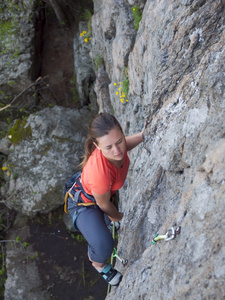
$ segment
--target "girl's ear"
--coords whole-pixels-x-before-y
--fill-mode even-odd
[[[99,151],[100,149],[96,143],[94,141],[93,143],[97,149],[98,147]]]

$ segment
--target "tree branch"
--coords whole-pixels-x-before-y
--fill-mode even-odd
[[[22,95],[32,87],[36,85],[38,83],[43,79],[47,77],[46,75],[45,77],[41,78],[43,77],[36,78],[38,79],[32,83],[20,93],[16,96],[14,98],[11,103],[1,108],[0,107],[0,111],[2,111],[8,108],[9,106],[10,108],[12,104]]]

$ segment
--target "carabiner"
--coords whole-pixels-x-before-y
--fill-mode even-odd
[[[115,248],[114,249],[115,254],[113,254],[113,257],[116,257],[122,264],[124,268],[126,265],[127,265],[128,261],[123,259],[119,257]]]
[[[173,227],[169,228],[166,234],[164,235],[160,235],[156,234],[154,239],[152,240],[152,244],[155,244],[158,240],[163,239],[166,241],[167,241],[171,240],[175,238],[177,234],[179,234],[181,230],[181,226],[180,226],[175,229]]]
[[[166,241],[168,241],[175,238],[175,231],[173,227],[172,227],[170,228],[169,228],[166,234],[165,242]]]

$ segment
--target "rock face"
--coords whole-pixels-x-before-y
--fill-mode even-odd
[[[143,15],[138,32],[134,31],[130,5],[124,1],[96,1],[97,10],[92,19],[93,33],[93,53],[98,53],[103,57],[106,71],[111,82],[108,86],[115,115],[119,118],[127,134],[132,134],[143,127],[144,119],[148,115],[148,123],[145,133],[145,143],[130,153],[131,164],[126,186],[120,191],[121,209],[125,213],[119,237],[118,253],[130,262],[123,270],[120,264],[115,265],[125,274],[121,283],[106,299],[222,299],[225,295],[224,247],[225,241],[222,231],[224,227],[225,169],[224,153],[225,147],[224,125],[225,113],[224,76],[224,4],[220,1],[146,1],[143,10]],[[122,71],[128,67],[129,87],[128,102],[122,104],[116,92],[115,84],[122,80]],[[176,239],[166,242],[162,240],[151,246],[152,239],[156,233],[165,234],[168,228],[177,225],[182,227],[181,233]],[[141,3],[137,1],[130,1],[132,5]]]
[[[113,112],[120,122],[126,134],[132,134],[142,129],[146,116],[148,121],[145,131],[145,142],[130,153],[131,164],[126,184],[120,192],[120,208],[124,213],[119,234],[118,254],[129,261],[124,269],[118,261],[115,266],[123,273],[123,279],[118,288],[113,288],[107,299],[171,299],[223,299],[225,295],[225,238],[223,232],[225,225],[225,143],[224,46],[225,42],[224,11],[224,2],[220,0],[189,0],[175,1],[95,0],[94,5],[94,14],[92,18],[91,59],[102,58],[97,72],[95,89],[100,110]],[[0,150],[9,156],[5,167],[13,169],[13,174],[5,175],[7,185],[2,191],[6,197],[13,195],[15,208],[25,214],[30,215],[40,212],[48,212],[62,204],[62,184],[72,171],[71,164],[75,167],[82,152],[85,132],[84,125],[92,115],[85,110],[77,111],[55,107],[30,116],[23,128],[29,128],[28,137],[15,145],[7,137],[1,141]],[[169,227],[181,225],[181,232],[174,240],[158,242],[152,246],[152,240],[156,233],[165,234]],[[86,65],[85,73],[80,72],[78,78],[80,84],[93,80],[92,66],[88,71],[89,56],[84,61]],[[139,6],[143,14],[138,30],[134,30],[133,5]],[[129,78],[129,92],[122,101],[118,89],[128,83]],[[75,44],[79,58],[83,48]],[[10,284],[8,280],[5,294],[9,295]],[[41,299],[46,296],[38,287]],[[85,95],[90,92],[86,88]]]
[[[93,92],[90,88],[91,84],[93,85],[95,78],[95,74],[93,68],[92,61],[89,53],[91,49],[91,42],[84,42],[84,38],[81,34],[85,31],[88,32],[88,27],[87,22],[83,21],[79,23],[79,30],[74,39],[74,67],[76,76],[77,90],[80,101],[82,105],[86,105],[90,102],[93,106],[93,102],[96,103],[96,98],[92,99]]]
[[[29,1],[25,0],[18,3],[13,3],[10,7],[10,3],[3,3],[1,9],[1,25],[2,27],[0,44],[1,48],[0,71],[0,90],[1,88],[0,99],[1,103],[5,103],[9,98],[13,98],[30,85],[31,82],[36,79],[40,71],[40,57],[42,22],[41,10],[35,7],[35,1]],[[34,90],[26,92],[26,97],[22,96],[23,104],[25,108],[29,102],[34,103],[33,94]],[[33,21],[37,18],[37,22]]]
[[[87,109],[75,110],[55,106],[53,109],[45,109],[36,114],[30,115],[25,124],[23,130],[30,129],[30,134],[20,141],[15,145],[10,142],[10,140],[15,142],[13,137],[21,133],[21,128],[16,128],[12,135],[7,136],[1,140],[0,149],[2,153],[8,154],[8,158],[5,164],[6,169],[5,174],[6,185],[0,190],[7,200],[7,205],[21,212],[25,215],[31,216],[39,213],[45,213],[49,212],[63,204],[62,188],[66,179],[78,170],[77,167],[83,154],[83,145],[86,134],[87,124],[92,115]],[[16,122],[12,127],[16,127]]]
[[[29,245],[27,251],[24,250],[19,243],[7,243],[7,258],[6,262],[7,274],[7,279],[5,285],[5,290],[4,299],[8,300],[11,299],[23,299],[46,300],[50,299],[49,291],[44,290],[42,286],[42,280],[38,271],[38,267],[35,259],[31,259],[31,257],[37,257],[32,245]],[[21,224],[24,223],[24,217],[18,217],[15,224],[18,228],[12,232],[8,234],[8,238],[15,241],[17,236],[20,236],[21,240],[26,241],[30,238],[30,232],[29,225]]]

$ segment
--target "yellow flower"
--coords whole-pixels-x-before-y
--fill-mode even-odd
[[[88,32],[84,31],[82,32],[85,34]]]
[[[122,98],[120,99],[123,104],[124,99],[125,98]]]
[[[6,167],[2,167],[2,170],[5,171],[9,168]]]
[[[10,172],[7,172],[7,176],[10,176]]]
[[[87,42],[88,42],[88,38],[85,38],[84,41]]]
[[[114,83],[114,86],[118,85],[116,84],[118,83]]]
[[[118,89],[120,92],[121,88],[121,87],[119,87]]]
[[[118,95],[118,92],[116,92],[116,95]]]
[[[130,101],[128,100],[127,98],[126,102]]]
[[[135,8],[133,8],[133,11],[135,11]]]

